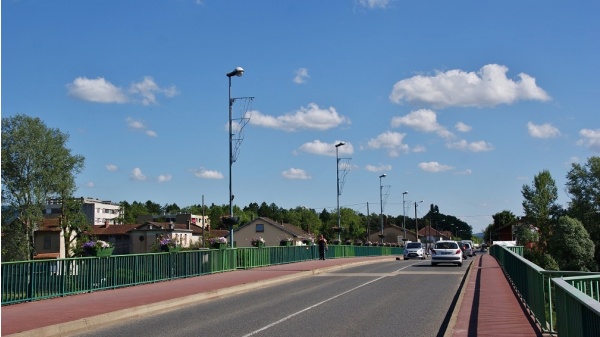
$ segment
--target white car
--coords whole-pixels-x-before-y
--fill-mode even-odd
[[[434,247],[431,251],[431,265],[435,266],[441,263],[450,263],[458,265],[460,267],[463,263],[463,253],[460,247],[458,242],[447,240],[436,242]]]
[[[422,243],[418,242],[407,242],[404,251],[404,260],[408,260],[411,258],[415,258],[426,259],[425,252],[425,250]]]

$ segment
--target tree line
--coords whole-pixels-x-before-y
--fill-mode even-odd
[[[585,164],[573,163],[566,176],[567,180],[565,190],[571,199],[565,206],[557,204],[558,194],[556,183],[549,170],[543,170],[535,176],[531,185],[523,184],[522,189],[524,215],[520,220],[511,212],[506,210],[493,215],[494,222],[487,227],[484,233],[486,239],[498,240],[498,229],[510,224],[514,225],[514,234],[518,244],[525,247],[525,257],[544,269],[570,271],[598,271],[600,264],[600,157],[594,156],[589,158]]]

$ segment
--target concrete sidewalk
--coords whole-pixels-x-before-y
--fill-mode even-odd
[[[1,307],[1,336],[60,336],[87,330],[105,323],[149,315],[179,308],[200,301],[242,292],[296,279],[357,265],[396,260],[395,256],[389,257],[363,257],[339,259],[316,260],[243,270],[239,270],[165,282],[156,283],[63,297]],[[494,258],[485,254],[474,259],[468,274],[447,329],[446,336],[538,336],[537,332],[526,315]]]

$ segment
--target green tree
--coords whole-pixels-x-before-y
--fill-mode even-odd
[[[594,244],[589,235],[579,220],[571,218],[567,216],[562,216],[554,226],[553,230],[553,234],[548,241],[548,252],[557,262],[561,270],[568,271],[583,271],[596,270],[594,258]]]
[[[585,165],[573,164],[571,169],[568,173],[566,187],[571,198],[568,211],[569,216],[579,219],[589,234],[593,242],[600,243],[600,157],[594,157],[590,157]],[[595,249],[595,257],[596,265],[600,266],[600,244],[596,244]]]
[[[524,199],[522,203],[525,215],[539,230],[540,236],[539,247],[544,253],[546,249],[548,238],[552,236],[552,224],[557,218],[560,213],[561,207],[556,202],[558,196],[556,184],[549,171],[545,170],[534,177],[533,186],[523,185],[522,190],[522,194]]]
[[[49,198],[63,196],[74,190],[75,182],[75,175],[83,170],[85,157],[78,155],[73,155],[66,146],[69,136],[56,129],[49,128],[39,119],[20,114],[12,117],[2,118],[2,147],[1,151],[2,161],[1,167],[2,193],[2,203],[10,208],[12,214],[17,214],[16,218],[17,223],[10,231],[15,237],[2,236],[2,245],[7,239],[27,243],[27,248],[21,247],[14,253],[26,252],[27,258],[33,258],[35,253],[34,240],[34,234],[43,218],[43,211]],[[23,256],[11,256],[10,252],[4,257],[9,260]]]

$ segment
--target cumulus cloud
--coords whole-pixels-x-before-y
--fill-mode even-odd
[[[162,88],[157,85],[152,77],[146,76],[141,82],[133,83],[130,88],[130,93],[137,95],[141,97],[141,101],[143,105],[157,104],[156,94],[162,94],[170,98],[176,95],[178,90],[173,86],[166,88]]]
[[[311,177],[305,170],[296,168],[289,168],[291,169],[282,172],[282,176],[285,178],[290,179],[297,179],[302,180],[311,179]]]
[[[158,136],[156,132],[152,130],[147,129],[147,127],[143,121],[134,119],[130,117],[129,116],[126,120],[126,124],[130,129],[143,131],[144,133],[150,137],[156,137]]]
[[[455,168],[453,167],[448,165],[444,165],[437,162],[431,161],[433,162],[423,162],[418,164],[418,167],[422,170],[428,172],[436,173],[451,170]]]
[[[94,188],[95,186],[94,182],[90,181],[86,183],[85,182],[85,186],[89,188]]]
[[[447,148],[463,150],[474,152],[483,152],[490,151],[494,149],[493,145],[484,141],[469,142],[465,140],[461,140],[459,141],[446,143]]]
[[[443,138],[450,138],[454,136],[451,132],[437,122],[437,116],[434,111],[427,109],[420,109],[412,112],[405,116],[399,117],[393,117],[391,121],[391,127],[398,127],[405,125],[419,131],[426,132],[434,132]]]
[[[299,150],[303,152],[314,154],[330,156],[336,156],[336,149],[335,145],[340,143],[340,141],[336,141],[332,143],[326,143],[319,140],[314,140],[314,141],[306,143],[300,146]],[[354,153],[352,144],[346,142],[345,145],[338,147],[338,155],[350,155]]]
[[[142,172],[140,168],[134,168],[132,171],[131,175],[131,179],[134,180],[143,181],[147,179],[147,178]]]
[[[600,129],[593,130],[589,129],[582,129],[579,133],[582,138],[578,141],[578,145],[582,145],[587,147],[596,152],[600,152]]]
[[[388,131],[379,135],[375,138],[369,140],[367,144],[368,148],[375,149],[383,148],[388,150],[388,155],[391,157],[397,157],[401,152],[406,153],[409,149],[408,145],[403,144],[403,140],[406,134],[395,132]]]
[[[122,89],[118,87],[101,77],[94,79],[89,79],[85,77],[78,77],[72,83],[67,84],[68,94],[71,96],[84,101],[99,103],[124,103],[135,100],[140,102],[145,105],[157,104],[156,94],[161,94],[169,98],[173,97],[178,93],[176,87],[172,86],[167,88],[162,88],[156,83],[152,77],[146,76],[142,81],[132,83],[127,93]]]
[[[461,106],[486,107],[512,103],[519,100],[532,100],[545,101],[550,100],[550,96],[541,88],[536,85],[536,79],[527,74],[520,73],[517,80],[509,79],[506,75],[508,67],[496,64],[484,65],[478,72],[468,72],[456,69],[443,72],[439,72],[432,76],[419,75],[396,82],[390,95],[390,101],[399,104],[403,102],[418,105],[426,105],[436,107]]]
[[[308,69],[306,68],[298,68],[300,69],[296,70],[296,74],[293,80],[295,82],[293,83],[301,84],[305,83],[308,78],[310,77],[308,73]]]
[[[108,164],[105,166],[107,170],[113,172],[118,170],[118,167],[116,165],[112,164]]]
[[[467,132],[471,131],[472,127],[462,122],[457,122],[455,125],[456,130],[457,130],[460,132]]]
[[[252,112],[250,124],[257,126],[282,130],[292,132],[304,129],[322,131],[337,127],[342,124],[350,124],[349,119],[341,115],[332,107],[324,110],[314,103],[310,103],[307,107],[302,107],[297,111],[280,116],[274,116],[264,115],[256,111]]]
[[[369,165],[366,166],[366,170],[370,172],[380,173],[381,172],[388,172],[392,170],[392,165],[386,165],[380,164],[379,166]]]
[[[69,95],[81,100],[98,103],[124,103],[128,101],[128,98],[121,89],[115,86],[101,77],[94,79],[89,79],[85,77],[78,77],[71,83],[67,85]]]
[[[560,132],[558,128],[555,127],[548,123],[540,125],[533,124],[532,122],[528,122],[527,126],[529,135],[535,138],[541,138],[545,139],[550,138],[554,138],[560,136]]]
[[[172,175],[168,174],[162,174],[157,177],[157,180],[159,183],[168,182],[172,180]]]
[[[377,8],[386,8],[389,4],[390,0],[358,0],[358,3],[362,6],[370,9]]]
[[[194,175],[197,177],[201,178],[210,179],[222,179],[224,178],[223,174],[217,171],[213,170],[208,170],[203,167],[199,168],[201,169],[196,169],[192,170]]]

